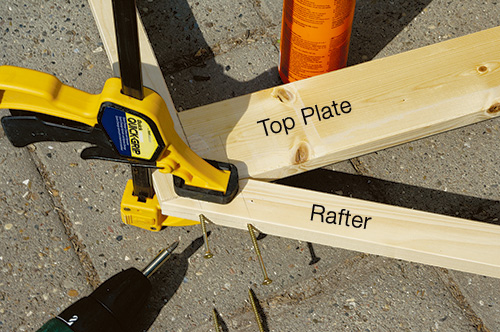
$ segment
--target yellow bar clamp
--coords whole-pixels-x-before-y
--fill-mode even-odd
[[[200,195],[190,196],[204,201],[207,195],[215,194],[230,197],[224,201],[214,201],[227,204],[237,192],[237,173],[231,168],[216,168],[193,152],[175,132],[173,123],[165,103],[159,94],[148,88],[144,88],[144,99],[140,100],[121,94],[121,82],[119,78],[111,78],[107,80],[100,94],[90,94],[64,84],[52,75],[28,69],[10,66],[0,66],[0,108],[26,111],[74,121],[93,128],[98,127],[107,134],[108,140],[117,150],[117,155],[136,165],[143,163],[149,163],[148,167],[156,167],[161,172],[170,173],[182,179],[185,187],[201,191]],[[157,212],[153,212],[151,217],[147,217],[135,226],[157,230],[170,222],[160,218]],[[125,154],[120,149],[118,141],[124,139],[120,135],[128,135],[129,153]],[[184,222],[177,218],[170,223],[183,225],[199,223],[194,221]],[[131,219],[125,215],[124,222],[142,219],[137,216]],[[160,209],[155,202],[149,204],[155,208],[151,211]],[[131,188],[129,183],[125,192]]]

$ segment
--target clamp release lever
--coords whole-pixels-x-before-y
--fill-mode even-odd
[[[3,117],[1,121],[6,135],[15,147],[23,147],[35,143],[46,141],[52,141],[65,142],[80,141],[90,143],[93,145],[84,149],[81,153],[81,159],[95,159],[126,163],[139,167],[152,168],[157,168],[154,162],[142,162],[134,163],[117,153],[112,143],[101,128],[97,127],[91,127],[69,120],[32,112],[12,109],[10,111],[12,115]]]

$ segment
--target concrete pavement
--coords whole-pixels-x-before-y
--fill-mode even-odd
[[[200,229],[196,227],[170,228],[154,234],[122,224],[119,214],[119,204],[125,183],[130,176],[129,167],[105,162],[80,160],[79,155],[84,143],[41,143],[29,149],[14,149],[2,133],[0,140],[0,207],[0,331],[34,331],[47,320],[112,275],[131,266],[141,268],[162,248],[179,238],[181,242],[172,260],[155,275],[153,298],[137,326],[140,330],[161,331],[212,331],[211,310],[216,307],[228,331],[256,331],[257,327],[247,300],[247,289],[251,286],[260,302],[268,331],[428,331],[500,331],[500,280],[317,245],[312,246],[320,261],[311,265],[310,247],[305,243],[268,236],[260,241],[267,268],[274,282],[269,286],[260,286],[262,277],[247,233],[210,225],[210,240],[215,256],[212,260],[204,261]],[[277,72],[281,0],[205,1],[162,1],[140,0],[138,6],[176,106],[182,110],[281,84]],[[497,221],[500,214],[497,141],[500,133],[497,119],[403,145],[334,165],[307,175],[335,193],[477,220]],[[0,64],[17,65],[52,73],[65,83],[95,94],[112,74],[87,2],[83,0],[56,1],[20,0],[0,3]],[[499,25],[500,7],[496,1],[448,1],[358,0],[350,52],[350,65],[404,51]]]

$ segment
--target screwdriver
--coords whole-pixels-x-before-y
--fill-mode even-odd
[[[163,250],[141,271],[135,268],[130,268],[118,273],[106,281],[88,296],[74,303],[60,314],[43,325],[37,332],[96,332],[100,331],[113,332],[132,332],[131,328],[139,312],[145,305],[152,287],[149,279],[170,256],[178,245],[178,240],[167,248]]]

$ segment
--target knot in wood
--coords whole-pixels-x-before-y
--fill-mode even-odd
[[[301,143],[300,143],[295,153],[294,160],[294,164],[301,164],[309,160],[309,154],[310,156],[308,144],[304,142],[303,142]]]
[[[284,88],[279,88],[275,90],[273,94],[280,102],[284,103],[288,103],[293,102],[294,98],[294,96],[291,92]]]
[[[478,67],[477,70],[480,74],[486,74],[484,73],[488,72],[488,67],[484,65],[482,65]]]
[[[487,111],[488,114],[496,114],[500,112],[500,103],[496,103],[491,106],[490,107]]]

